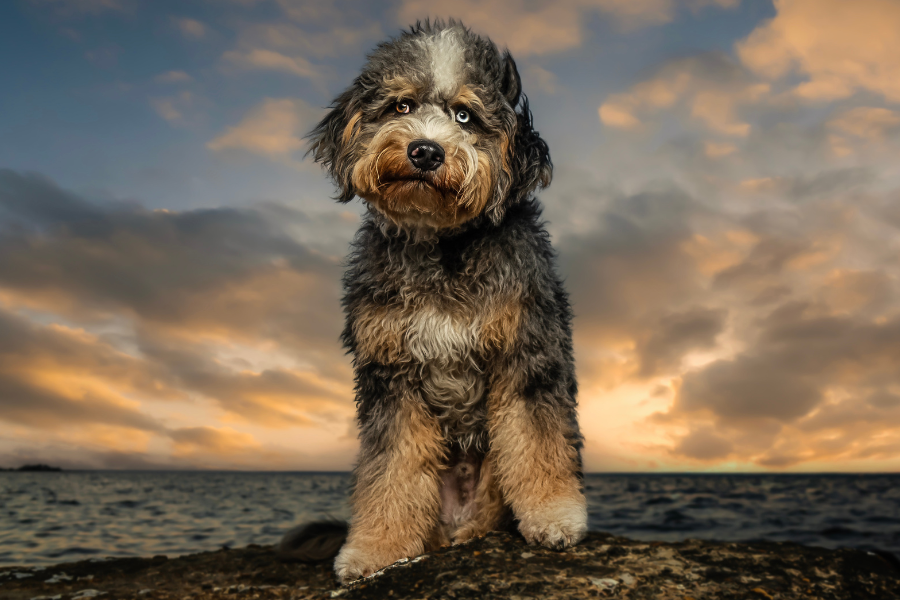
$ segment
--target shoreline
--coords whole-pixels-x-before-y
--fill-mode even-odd
[[[392,566],[369,578],[338,588],[329,564],[282,564],[275,559],[273,546],[254,545],[175,557],[92,559],[40,568],[3,567],[0,571],[0,596],[6,600],[79,600],[87,598],[138,600],[195,598],[201,600],[230,597],[301,600],[338,597],[347,599],[406,598],[618,598],[663,600],[692,598],[776,599],[886,600],[900,597],[900,562],[878,554],[857,550],[832,550],[783,542],[727,543],[692,540],[674,543],[642,542],[593,531],[581,544],[562,553],[525,544],[521,538],[497,532],[461,545],[448,547]]]

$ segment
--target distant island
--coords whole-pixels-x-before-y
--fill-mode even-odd
[[[58,472],[63,470],[59,467],[56,467],[44,464],[32,464],[28,465],[24,465],[18,468],[4,469],[0,468],[0,471],[34,472]]]

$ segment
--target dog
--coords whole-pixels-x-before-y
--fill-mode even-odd
[[[513,57],[455,20],[421,22],[375,48],[362,71],[310,134],[310,155],[327,170],[336,185],[340,203],[360,197],[368,207],[354,242],[343,281],[346,324],[340,339],[353,357],[360,449],[353,475],[351,524],[315,523],[289,532],[281,542],[281,556],[310,559],[332,554],[344,539],[333,565],[341,583],[367,576],[395,561],[500,529],[516,528],[528,542],[559,549],[578,543],[588,530],[586,504],[582,489],[581,438],[576,417],[576,383],[571,337],[572,310],[554,265],[555,257],[534,192],[550,184],[553,169],[547,144],[532,127],[532,116]]]

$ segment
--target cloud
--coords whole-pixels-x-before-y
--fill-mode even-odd
[[[149,101],[152,108],[158,115],[167,121],[174,124],[186,124],[185,113],[191,109],[195,102],[195,97],[193,93],[189,91],[184,91],[176,95],[172,96],[151,98]]]
[[[889,109],[861,106],[844,111],[833,117],[827,122],[828,126],[844,134],[871,140],[878,140],[883,138],[890,132],[900,128],[900,113]]]
[[[105,425],[151,432],[163,431],[163,424],[141,412],[138,402],[127,397],[151,396],[170,399],[179,397],[181,393],[170,385],[171,381],[164,372],[111,347],[87,332],[54,325],[37,325],[0,307],[0,420],[25,426],[51,429]]]
[[[554,73],[534,64],[527,64],[522,71],[525,88],[533,90],[536,89],[546,94],[553,95],[558,92],[558,80]]]
[[[574,328],[584,430],[590,445],[604,439],[616,457],[603,459],[638,469],[654,464],[685,468],[727,464],[766,469],[871,469],[896,464],[898,424],[892,409],[873,405],[868,398],[891,400],[900,393],[893,339],[900,267],[895,257],[900,197],[891,156],[897,126],[893,109],[845,102],[836,109],[814,112],[771,91],[754,96],[749,91],[762,90],[759,77],[725,55],[702,55],[666,61],[641,82],[607,100],[613,118],[637,134],[607,136],[582,171],[560,161],[553,186],[542,194],[576,315]],[[713,121],[697,116],[695,99],[708,89],[731,102],[729,118]],[[874,153],[836,157],[831,151],[831,136],[842,136],[860,148],[872,144]],[[774,333],[790,324],[809,326],[801,333]],[[745,136],[733,127],[737,124],[747,125]]]
[[[708,141],[704,142],[704,151],[707,157],[713,159],[717,159],[734,154],[738,149],[734,144]]]
[[[301,26],[284,20],[274,23],[245,23],[240,25],[235,48],[224,53],[222,58],[229,70],[256,70],[280,72],[311,80],[315,83],[320,83],[327,71],[311,61],[310,56],[320,59],[351,55],[356,56],[373,43],[385,37],[380,25],[368,18],[361,18],[352,7],[336,12],[331,9],[322,9],[301,4],[284,2],[280,5],[287,15],[303,25]],[[305,18],[299,18],[298,12],[308,14]]]
[[[254,48],[246,51],[228,51],[223,54],[223,59],[235,66],[242,69],[257,69],[283,72],[305,78],[312,79],[319,77],[320,75],[316,67],[311,64],[307,59],[301,56],[292,57],[267,49]]]
[[[201,39],[205,37],[207,33],[207,26],[203,23],[197,20],[189,18],[183,18],[173,17],[172,21],[174,25],[185,38],[194,39]]]
[[[707,426],[702,426],[693,430],[688,434],[681,438],[673,450],[675,454],[689,458],[704,461],[725,459],[730,454],[734,445],[728,440],[719,435],[714,428]]]
[[[379,24],[368,19],[363,20],[354,26],[352,15],[335,15],[317,28],[313,28],[309,19],[300,20],[304,28],[289,22],[265,23],[251,23],[243,25],[238,32],[237,49],[225,55],[227,59],[246,56],[259,51],[256,68],[277,68],[266,64],[265,58],[271,53],[286,57],[292,65],[283,68],[284,58],[272,59],[281,69],[298,74],[295,61],[311,72],[315,70],[308,62],[305,57],[313,56],[318,58],[357,55],[368,48],[368,46],[384,37],[384,32]]]
[[[662,372],[670,372],[679,367],[683,356],[694,350],[708,350],[716,347],[716,337],[723,331],[727,314],[722,310],[713,310],[696,307],[684,312],[667,314],[658,319],[650,331],[644,332],[638,343],[637,350],[640,357],[640,365],[639,376],[650,377]]]
[[[685,247],[693,234],[695,215],[701,210],[695,200],[683,190],[669,184],[660,184],[635,194],[627,194],[615,188],[592,183],[593,175],[557,170],[554,186],[544,195],[552,234],[558,245],[561,269],[571,296],[576,316],[574,331],[579,372],[588,374],[582,379],[583,390],[598,386],[608,390],[636,381],[676,373],[685,356],[696,350],[709,347],[723,324],[725,315],[714,308],[693,305],[702,292],[702,278]]]
[[[189,74],[184,71],[178,70],[171,70],[160,74],[155,77],[154,80],[159,83],[171,84],[180,83],[188,83],[194,80]]]
[[[300,137],[313,125],[315,111],[300,99],[270,99],[265,100],[246,115],[239,124],[230,128],[224,133],[207,143],[207,148],[215,152],[238,150],[281,160],[288,159],[305,144]]]
[[[502,46],[506,45],[515,57],[556,53],[581,45],[584,34],[581,19],[585,8],[574,2],[564,2],[543,6],[538,5],[529,10],[523,2],[504,0],[489,0],[485,2],[464,1],[455,3],[452,7],[445,7],[434,15],[434,5],[420,0],[407,0],[402,4],[398,14],[398,21],[405,25],[428,16],[438,16],[464,18],[467,25],[478,29]],[[654,6],[647,16],[650,21],[666,19],[669,15],[659,14],[659,7]]]
[[[832,149],[837,156],[845,156],[855,153],[860,147],[873,146],[881,150],[885,141],[900,132],[900,113],[886,108],[862,106],[839,111],[825,124],[833,133],[827,136]]]
[[[892,390],[900,387],[899,337],[900,323],[895,319],[876,324],[853,316],[813,316],[806,305],[787,304],[777,308],[764,323],[760,337],[752,349],[728,361],[718,361],[685,376],[676,401],[668,415],[696,422],[706,413],[719,433],[738,430],[745,436],[760,428],[777,431],[763,448],[748,448],[748,441],[734,443],[736,450],[765,466],[786,466],[807,460],[850,459],[868,454],[872,445],[886,435],[895,436],[900,429],[900,413]],[[842,443],[829,445],[824,442],[838,432]],[[683,446],[676,446],[673,451],[688,455]]]
[[[582,45],[587,34],[585,24],[595,13],[612,19],[621,27],[628,30],[666,23],[672,20],[677,11],[679,3],[673,0],[562,0],[552,3],[533,3],[522,0],[463,0],[440,6],[424,0],[404,0],[398,11],[397,21],[405,26],[427,17],[455,18],[489,36],[501,46],[507,46],[516,58],[557,53]],[[694,10],[711,5],[731,9],[739,3],[731,0],[699,1],[685,3]]]
[[[69,193],[38,176],[0,170],[0,254],[0,303],[10,315],[0,323],[0,352],[6,342],[9,356],[5,385],[22,400],[6,407],[7,418],[37,426],[42,422],[105,411],[96,421],[157,431],[162,425],[138,411],[135,402],[202,402],[216,408],[220,417],[268,427],[286,428],[349,418],[349,369],[337,339],[340,328],[339,262],[297,242],[287,231],[321,230],[324,224],[286,207],[262,206],[255,209],[220,209],[185,212],[148,211],[136,204],[96,204]],[[81,325],[39,325],[38,321]],[[63,407],[53,411],[36,410],[41,407]]]
[[[201,394],[215,402],[228,418],[272,428],[307,427],[315,425],[317,420],[309,415],[320,416],[345,409],[350,387],[340,382],[331,381],[310,369],[270,368],[257,371],[236,368],[209,357],[215,354],[215,346],[186,343],[176,338],[144,335],[138,341],[141,352],[147,359],[163,368],[177,383],[178,388]]]
[[[197,427],[183,428],[172,431],[170,435],[174,443],[174,453],[176,457],[188,457],[199,454],[213,454],[219,457],[259,451],[262,445],[251,435],[228,428],[217,428],[205,426]]]
[[[670,115],[684,114],[684,120],[693,120],[710,132],[731,137],[745,137],[751,132],[751,125],[740,118],[739,112],[743,105],[757,103],[769,93],[769,84],[755,82],[744,70],[725,55],[713,53],[671,60],[661,67],[653,77],[635,84],[628,92],[610,95],[599,108],[600,120],[608,127],[627,130],[639,130],[647,120],[662,113]],[[714,158],[733,153],[733,145],[707,143],[707,154]]]
[[[848,97],[860,91],[874,92],[893,102],[900,102],[900,41],[894,33],[900,26],[900,5],[890,0],[861,0],[849,3],[838,0],[775,0],[776,16],[757,27],[747,38],[736,45],[737,53],[744,64],[764,78],[774,81],[796,74],[805,79],[790,90],[795,97],[810,101],[828,101]]]

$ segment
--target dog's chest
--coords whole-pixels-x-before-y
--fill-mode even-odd
[[[494,253],[484,246],[478,251],[469,251],[435,245],[409,246],[398,245],[372,252],[356,280],[368,290],[351,310],[349,323],[354,339],[354,350],[359,360],[402,366],[439,422],[448,440],[465,448],[485,448],[486,393],[490,366],[499,355],[515,348],[522,304],[518,284],[505,269],[495,268]]]
[[[447,439],[465,448],[481,446],[484,438],[486,380],[484,370],[486,350],[485,326],[491,313],[486,309],[491,302],[490,294],[476,294],[477,286],[448,271],[437,253],[407,251],[388,285],[395,290],[390,301],[379,310],[376,319],[369,319],[371,332],[389,346],[390,362],[414,364],[423,399],[437,418]]]
[[[457,443],[465,449],[481,446],[484,437],[485,405],[485,375],[481,366],[481,323],[477,317],[456,312],[446,312],[432,308],[412,312],[407,319],[407,328],[404,336],[407,349],[413,360],[420,365],[422,397],[438,419],[446,438]]]

